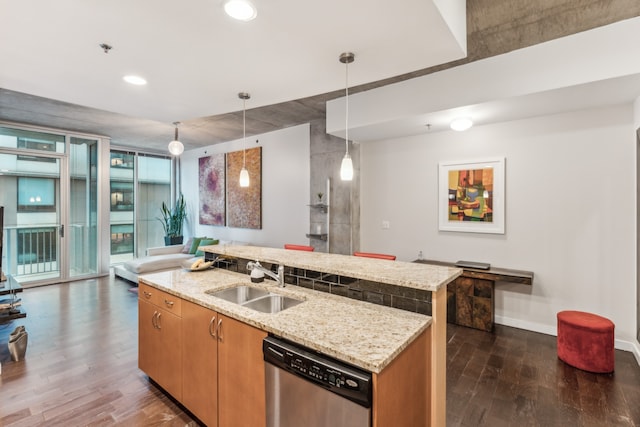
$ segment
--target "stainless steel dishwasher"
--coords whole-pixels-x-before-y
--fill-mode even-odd
[[[266,382],[266,405],[267,427],[371,427],[371,414],[372,378],[371,373],[359,369],[337,360],[284,340],[270,336],[263,340]]]

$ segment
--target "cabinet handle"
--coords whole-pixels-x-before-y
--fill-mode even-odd
[[[217,333],[218,339],[221,343],[223,341],[222,326],[222,319],[219,319],[217,326]]]
[[[157,329],[161,330],[161,314],[163,313],[159,312],[158,311],[157,318]]]
[[[170,308],[172,308],[174,304],[174,301],[171,301],[166,299],[164,300],[165,304],[166,305]]]
[[[209,333],[212,338],[216,339],[215,322],[216,319],[215,316],[213,316],[210,321],[209,326]]]
[[[146,291],[143,291],[143,295],[148,299],[151,297],[151,293]]]

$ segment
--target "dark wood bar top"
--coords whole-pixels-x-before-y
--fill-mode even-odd
[[[531,286],[533,282],[534,273],[530,271],[517,270],[493,267],[487,270],[464,267],[462,276],[482,279],[494,281],[501,281],[522,284]],[[416,260],[413,262],[451,267],[455,267],[455,263],[432,260]]]

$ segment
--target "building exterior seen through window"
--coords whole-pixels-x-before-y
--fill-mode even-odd
[[[169,157],[117,150],[113,149],[111,153],[110,162],[110,219],[111,241],[111,264],[123,262],[138,256],[144,256],[148,247],[163,246],[163,235],[161,223],[157,220],[162,202],[170,202],[171,192],[171,161]]]

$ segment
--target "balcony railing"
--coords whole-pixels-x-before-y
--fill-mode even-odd
[[[59,225],[28,226],[21,226],[5,227],[4,234],[2,267],[5,272],[11,274],[21,281],[27,281],[60,276],[61,263]],[[69,239],[69,260],[71,276],[97,272],[95,252],[89,249],[95,246],[92,236],[95,236],[96,228],[81,224],[71,224],[65,238]]]
[[[5,227],[3,247],[3,269],[16,277],[55,272],[59,272],[60,268],[59,256],[60,252],[59,225],[36,226],[26,226]]]

